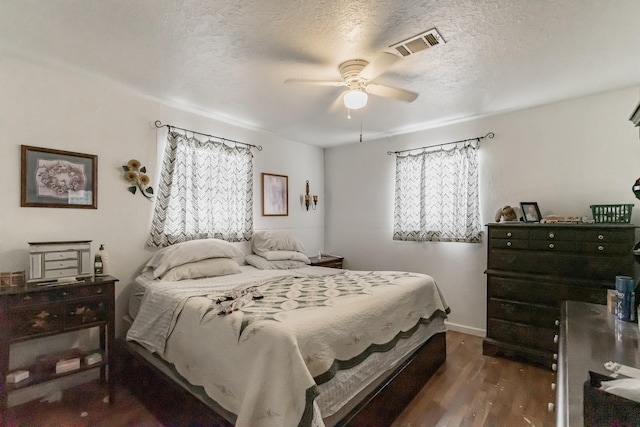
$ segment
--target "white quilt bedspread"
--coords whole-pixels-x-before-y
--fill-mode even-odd
[[[127,336],[162,354],[163,358],[173,363],[179,373],[192,383],[203,386],[209,396],[226,409],[237,415],[236,425],[261,427],[310,426],[314,417],[313,402],[317,394],[316,385],[329,380],[336,371],[356,365],[373,352],[389,350],[400,340],[411,335],[420,323],[428,323],[433,317],[446,317],[447,307],[433,279],[424,274],[399,272],[363,272],[308,268],[299,270],[269,271],[238,275],[221,280],[208,279],[159,285],[158,290],[145,295],[140,311]],[[249,286],[257,286],[264,298],[257,300],[228,315],[214,314],[215,300],[233,288],[243,289]]]

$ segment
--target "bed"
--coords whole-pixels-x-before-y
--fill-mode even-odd
[[[388,417],[391,421],[445,360],[444,321],[449,310],[433,278],[423,274],[393,271],[351,271],[308,266],[301,252],[282,249],[270,256],[264,252],[249,265],[239,265],[252,258],[232,251],[220,242],[190,243],[189,257],[174,247],[149,262],[146,271],[137,278],[130,292],[129,316],[133,321],[127,335],[126,350],[196,397],[230,425],[257,427],[363,425],[358,419]],[[223,246],[224,250],[202,250],[211,243]],[[217,264],[205,271],[204,264]],[[211,277],[214,270],[226,272]]]

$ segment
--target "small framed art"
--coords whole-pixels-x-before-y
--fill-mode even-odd
[[[88,154],[21,145],[21,207],[83,208],[97,209],[97,156]]]
[[[288,216],[288,176],[262,173],[262,216]]]
[[[539,208],[537,202],[520,202],[521,207],[523,215],[524,222],[538,222],[541,220],[541,216]]]

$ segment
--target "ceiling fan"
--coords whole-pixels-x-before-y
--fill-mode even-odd
[[[344,86],[348,88],[340,95],[346,108],[350,110],[356,110],[362,108],[367,104],[368,94],[394,99],[405,102],[412,102],[418,97],[418,93],[395,87],[371,82],[385,72],[401,58],[393,54],[384,52],[371,62],[361,59],[348,60],[339,65],[338,70],[343,81],[329,81],[305,79],[286,79],[285,84],[303,84],[340,87]]]

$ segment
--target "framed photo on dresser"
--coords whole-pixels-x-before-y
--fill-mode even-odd
[[[21,145],[21,207],[85,208],[92,209],[97,209],[97,156],[60,150]]]
[[[537,202],[520,202],[521,207],[523,215],[524,222],[538,222],[542,219],[539,208]]]

